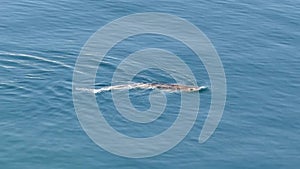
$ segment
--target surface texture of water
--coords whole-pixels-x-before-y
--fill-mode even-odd
[[[300,101],[299,97],[300,87],[300,60],[299,56],[300,42],[300,1],[219,1],[209,2],[179,1],[171,2],[165,1],[149,2],[133,1],[121,1],[117,3],[90,0],[83,2],[77,0],[70,2],[65,0],[47,1],[3,0],[0,7],[0,144],[0,168],[160,168],[297,168],[300,164]],[[210,91],[201,93],[201,112],[194,127],[183,141],[170,151],[152,158],[136,159],[123,158],[112,154],[94,144],[82,129],[77,118],[72,101],[72,78],[74,65],[81,48],[89,37],[102,26],[120,17],[138,12],[161,12],[173,14],[186,19],[201,29],[210,39],[216,48],[224,65],[227,81],[227,101],[222,120],[213,136],[203,144],[199,144],[197,140],[210,104]],[[132,37],[118,44],[107,56],[98,71],[96,81],[97,86],[109,85],[116,64],[134,51],[147,47],[154,47],[166,49],[182,57],[200,77],[196,82],[200,85],[209,85],[209,80],[202,64],[187,47],[172,39],[150,35]],[[119,131],[134,137],[149,137],[163,131],[170,126],[176,118],[176,111],[180,96],[175,93],[167,94],[169,101],[175,103],[166,108],[170,110],[155,122],[145,125],[132,123],[116,113],[111,111],[114,107],[109,93],[97,94],[97,103],[107,105],[101,109],[108,122]],[[156,81],[170,83],[174,82],[170,76],[159,70],[144,70],[133,80],[147,82]],[[144,110],[149,109],[148,91],[132,91],[132,101],[137,109]]]

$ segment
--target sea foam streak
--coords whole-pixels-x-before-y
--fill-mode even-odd
[[[116,90],[120,90],[139,89],[158,89],[160,90],[173,92],[175,91],[194,92],[201,91],[207,89],[207,87],[205,86],[190,86],[178,84],[169,84],[151,83],[132,83],[130,84],[121,85],[107,86],[103,87],[99,89],[92,89],[80,88],[76,88],[76,90],[91,92],[95,93],[99,93],[107,91]]]

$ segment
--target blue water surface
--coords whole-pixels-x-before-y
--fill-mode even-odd
[[[148,168],[296,168],[300,165],[300,77],[300,21],[300,1],[276,1],[272,0],[262,1],[152,1],[121,1],[117,2],[89,0],[85,1],[73,0],[42,1],[36,0],[1,0],[0,9],[0,168],[6,169],[19,168],[29,169],[38,168]],[[203,31],[213,43],[223,63],[227,81],[227,100],[222,120],[212,137],[203,144],[198,144],[198,137],[209,109],[210,99],[210,91],[201,92],[200,113],[194,126],[182,142],[169,151],[152,158],[132,159],[111,154],[94,143],[82,129],[76,115],[72,99],[72,83],[73,69],[81,48],[92,34],[106,24],[120,17],[140,12],[160,12],[172,14],[187,20]],[[96,86],[109,85],[116,64],[118,64],[131,53],[137,50],[150,47],[162,48],[171,51],[185,60],[198,77],[197,84],[209,86],[210,82],[205,68],[192,51],[181,43],[172,39],[155,35],[145,35],[132,37],[118,44],[105,59],[105,64],[101,64],[96,79]],[[148,137],[160,133],[170,126],[176,118],[178,106],[166,107],[169,112],[147,126],[130,122],[116,112],[109,93],[99,93],[97,97],[98,104],[107,105],[101,108],[108,122],[119,131],[133,137]],[[133,81],[173,83],[174,79],[160,70],[143,70]],[[137,109],[144,110],[149,109],[148,91],[131,91],[132,101]],[[176,93],[171,93],[166,96],[175,105],[179,103],[180,95]]]

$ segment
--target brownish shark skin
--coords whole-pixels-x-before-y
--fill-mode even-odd
[[[172,92],[176,92],[180,91],[187,92],[197,92],[202,91],[207,89],[209,87],[203,86],[192,86],[177,84],[172,84],[154,83],[131,83],[129,84],[123,84],[119,85],[105,86],[101,88],[97,89],[96,89],[76,88],[76,90],[86,91],[95,93],[99,93],[109,91],[116,90],[120,90],[139,89],[155,89]]]
[[[190,86],[178,84],[170,84],[152,83],[131,83],[133,84],[121,85],[117,85],[106,87],[105,86],[106,90],[114,90],[131,89],[137,88],[142,89],[156,89],[172,91],[178,91],[193,92],[203,90],[207,88],[204,86]]]

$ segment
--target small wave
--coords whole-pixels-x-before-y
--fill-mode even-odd
[[[46,62],[58,65],[64,67],[68,68],[73,69],[73,66],[68,65],[62,62],[57,61],[48,59],[42,57],[29,54],[16,53],[10,52],[0,52],[0,55],[14,56],[25,57],[32,59],[36,59],[37,60]]]

